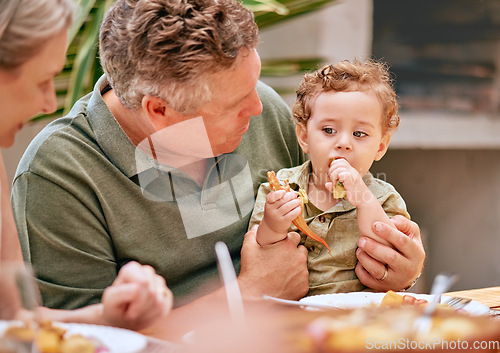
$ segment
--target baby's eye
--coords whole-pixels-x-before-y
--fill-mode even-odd
[[[367,136],[367,134],[363,132],[359,131],[354,131],[353,134],[353,136],[360,138],[360,137]]]
[[[323,131],[327,134],[332,134],[336,132],[334,129],[326,127],[327,128],[323,128]]]

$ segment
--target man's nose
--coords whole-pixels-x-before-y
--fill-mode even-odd
[[[255,116],[257,116],[261,114],[263,109],[262,103],[260,99],[256,90],[255,89],[249,101],[249,105],[250,115]]]

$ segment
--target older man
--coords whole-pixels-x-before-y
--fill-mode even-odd
[[[252,14],[236,0],[117,0],[106,17],[100,32],[100,55],[105,74],[96,85],[94,91],[76,103],[69,115],[50,124],[37,136],[24,155],[16,175],[13,190],[13,203],[24,256],[35,265],[45,306],[74,308],[98,301],[105,287],[112,283],[120,267],[132,260],[153,266],[166,280],[180,305],[215,288],[212,280],[217,274],[214,244],[222,240],[228,245],[237,266],[242,265],[238,280],[244,296],[259,296],[264,293],[285,298],[301,298],[308,290],[307,250],[299,245],[299,235],[291,232],[287,239],[266,248],[256,244],[254,230],[245,235],[257,187],[264,179],[267,171],[298,165],[304,158],[298,147],[288,108],[276,93],[259,81],[260,61],[257,53],[258,33]],[[398,251],[363,238],[359,258],[366,270],[361,281],[374,289],[403,289],[418,276],[425,256],[416,224],[402,223],[406,233],[417,232],[413,238],[396,231],[385,234]],[[377,279],[386,265],[392,275],[382,282]]]

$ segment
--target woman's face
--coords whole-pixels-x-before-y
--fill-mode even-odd
[[[59,34],[48,40],[40,51],[28,61],[15,70],[4,69],[0,68],[0,147],[10,147],[14,142],[14,136],[28,120],[39,113],[53,113],[56,109],[56,97],[53,79],[63,69],[66,57],[67,36],[66,29]]]

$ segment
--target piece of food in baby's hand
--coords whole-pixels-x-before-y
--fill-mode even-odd
[[[333,187],[333,195],[335,199],[340,199],[345,197],[346,196],[346,192],[342,182],[341,182],[337,180]],[[330,165],[334,160],[343,159],[339,157],[338,157],[331,160]]]
[[[342,183],[339,181],[337,181],[333,189],[333,195],[335,199],[340,199],[345,197],[346,196],[346,192],[344,187]]]

